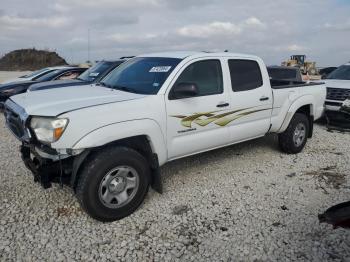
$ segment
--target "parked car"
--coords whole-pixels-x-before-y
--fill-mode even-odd
[[[302,75],[299,67],[295,67],[277,66],[268,66],[267,68],[270,79],[275,80],[290,81],[299,82],[303,82],[302,77]]]
[[[313,122],[323,114],[326,91],[325,85],[321,83],[304,83],[271,85],[265,64],[261,59],[255,56],[227,53],[181,52],[170,52],[139,56],[122,64],[97,84],[16,95],[5,103],[5,116],[7,125],[15,136],[22,142],[21,152],[25,165],[33,172],[35,180],[39,182],[47,189],[55,182],[71,186],[84,210],[95,219],[102,221],[112,221],[129,215],[135,211],[145,198],[150,185],[159,192],[163,192],[159,167],[172,160],[263,136],[268,133],[279,133],[279,146],[283,152],[293,154],[300,153],[313,132]]]
[[[83,73],[76,79],[64,80],[59,80],[48,82],[44,82],[31,85],[28,89],[28,92],[48,89],[64,87],[70,86],[74,86],[85,85],[91,83],[95,83],[99,81],[115,68],[126,60],[117,60],[115,61],[101,61]]]
[[[322,79],[328,78],[326,77],[335,70],[338,68],[336,67],[325,67],[327,68],[323,68],[319,70],[319,74],[320,74]]]
[[[10,97],[17,94],[23,93],[27,91],[28,87],[35,83],[64,79],[75,79],[88,68],[70,67],[64,67],[66,68],[57,69],[50,72],[40,77],[35,80],[27,81],[13,82],[6,84],[0,85],[0,108],[2,108],[5,101]]]
[[[322,80],[326,83],[327,89],[327,95],[325,104],[326,108],[326,115],[329,120],[337,124],[341,124],[350,125],[350,113],[343,109],[347,108],[349,103],[350,97],[350,62],[341,66],[328,75],[327,78]]]
[[[67,67],[68,66],[59,66],[55,67],[49,67],[40,69],[22,76],[15,78],[7,80],[1,83],[2,84],[6,84],[14,82],[26,81],[30,81],[35,80],[44,75],[55,70],[63,69]]]

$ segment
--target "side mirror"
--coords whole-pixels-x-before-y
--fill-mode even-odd
[[[171,91],[169,99],[173,100],[176,99],[187,98],[194,97],[198,95],[198,88],[196,84],[194,83],[178,83],[177,85],[173,87],[172,91]]]

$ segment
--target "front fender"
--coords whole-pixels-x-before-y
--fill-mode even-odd
[[[293,102],[290,106],[288,110],[285,118],[278,132],[279,133],[280,133],[284,132],[287,128],[290,122],[297,110],[304,106],[309,105],[310,107],[310,113],[313,117],[315,114],[315,109],[314,105],[315,105],[314,97],[311,95],[304,95]]]
[[[147,136],[154,154],[155,152],[159,158],[159,163],[162,164],[166,162],[167,158],[167,153],[165,140],[161,128],[157,122],[153,120],[149,119],[140,119],[138,120],[134,120],[114,123],[101,127],[90,132],[85,135],[77,141],[74,144],[72,148],[75,149],[79,149],[92,148],[102,146],[112,142],[131,137],[143,135]]]

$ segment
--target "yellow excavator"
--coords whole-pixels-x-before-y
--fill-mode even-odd
[[[316,62],[312,62],[306,61],[306,55],[292,55],[289,60],[282,62],[282,66],[286,66],[299,67],[302,73],[302,74],[306,75],[307,74],[311,76],[313,76],[318,75],[318,71],[316,67]]]

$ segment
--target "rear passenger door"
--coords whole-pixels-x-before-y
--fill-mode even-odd
[[[230,122],[228,126],[231,142],[237,142],[246,140],[265,135],[270,128],[273,99],[269,79],[264,79],[261,68],[264,68],[264,75],[267,74],[264,64],[255,60],[245,59],[227,59],[226,64],[229,73],[227,75],[231,84],[230,97],[231,105],[233,113],[230,118]]]
[[[218,123],[220,117],[230,110],[228,91],[228,87],[224,85],[222,69],[222,61],[219,59],[199,59],[190,62],[182,68],[172,84],[170,91],[166,96],[167,120],[168,158],[172,159],[207,150],[227,144],[229,140],[228,128]],[[188,98],[172,99],[170,94],[172,89],[179,83],[188,83],[195,84],[199,91],[197,96]]]

